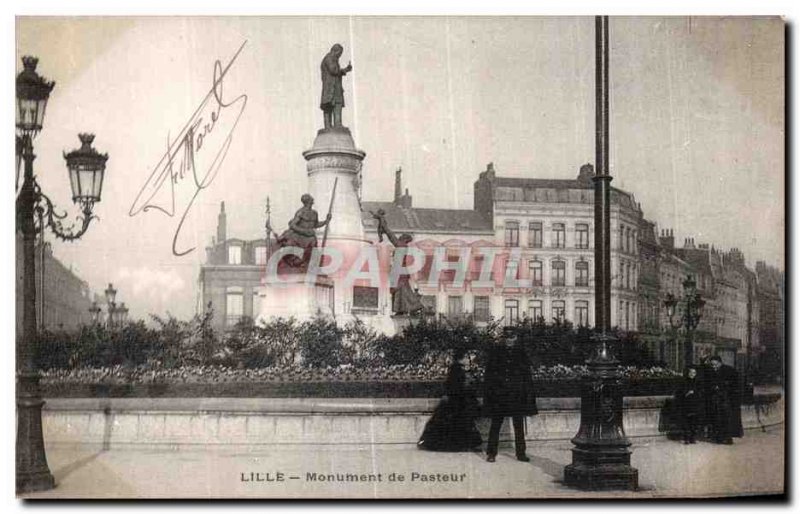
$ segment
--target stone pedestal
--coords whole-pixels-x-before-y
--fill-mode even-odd
[[[293,316],[298,319],[309,319],[319,314],[335,316],[338,323],[344,323],[348,315],[344,306],[352,304],[352,288],[343,286],[344,277],[361,249],[370,243],[365,237],[358,191],[362,161],[366,154],[356,147],[349,130],[345,126],[319,130],[311,148],[302,153],[307,162],[308,191],[314,199],[314,208],[323,221],[331,207],[332,219],[329,225],[325,242],[326,248],[338,252],[343,257],[341,267],[311,284],[307,283],[306,273],[279,276],[280,283],[265,283],[262,289],[261,311],[257,319],[267,321],[272,318]],[[317,230],[318,245],[322,246],[325,229],[321,228]],[[335,196],[333,190],[336,183]]]
[[[366,154],[361,150],[357,149],[349,130],[345,127],[319,130],[311,149],[302,153],[307,162],[307,170],[309,181],[309,193],[315,198],[315,206],[321,219],[327,214],[335,181],[337,182],[336,191],[332,210],[333,218],[328,230],[328,241],[350,241],[361,244],[369,243],[365,238],[358,191],[362,162]]]
[[[265,283],[259,293],[261,297],[261,312],[256,321],[268,322],[276,318],[286,318],[293,317],[300,321],[306,321],[318,316],[332,316],[334,307],[334,289],[333,282],[330,278],[321,276],[309,284],[305,272],[278,276],[279,282]]]

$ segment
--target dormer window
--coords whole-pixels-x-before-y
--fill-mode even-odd
[[[241,246],[237,245],[230,245],[228,248],[228,264],[234,265],[238,265],[242,263],[242,250]]]
[[[266,265],[267,261],[267,250],[265,246],[255,246],[255,256],[254,260],[256,265]]]

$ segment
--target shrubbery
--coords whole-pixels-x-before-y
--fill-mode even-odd
[[[39,366],[44,370],[113,369],[117,376],[144,380],[148,373],[183,376],[190,370],[192,375],[221,370],[270,370],[268,376],[280,376],[283,370],[292,370],[293,376],[310,369],[326,370],[322,376],[351,376],[349,369],[359,370],[357,376],[383,376],[380,370],[423,369],[436,370],[433,375],[444,373],[454,350],[467,351],[479,369],[488,347],[496,343],[501,328],[494,322],[479,327],[471,319],[426,317],[413,321],[395,336],[383,336],[357,318],[341,327],[322,317],[303,322],[293,319],[278,319],[266,324],[256,324],[247,318],[226,334],[217,334],[211,327],[211,317],[208,313],[188,321],[152,316],[153,326],[148,328],[141,320],[113,330],[100,326],[83,327],[77,333],[47,332],[41,334],[36,356]],[[526,320],[515,328],[535,368],[546,370],[548,374],[563,372],[578,377],[591,347],[591,332],[584,328],[575,328],[569,323],[548,324]],[[655,365],[633,335],[618,334],[620,341],[615,353],[623,365],[647,368]]]

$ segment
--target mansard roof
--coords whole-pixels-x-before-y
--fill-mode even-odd
[[[420,208],[406,208],[391,202],[362,202],[362,217],[365,228],[375,230],[377,226],[377,222],[369,211],[376,212],[379,208],[385,211],[385,218],[390,228],[396,232],[408,231],[413,232],[433,232],[482,233],[493,232],[493,226],[491,221],[476,210],[456,209]]]

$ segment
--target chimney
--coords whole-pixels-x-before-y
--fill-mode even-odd
[[[675,248],[674,238],[672,230],[662,230],[661,236],[659,238],[659,244],[663,247],[671,251]]]
[[[493,163],[489,163],[485,171],[479,173],[479,179],[473,183],[473,209],[479,213],[487,220],[492,221],[494,217],[494,186],[495,172]]]
[[[402,177],[401,179],[402,168],[399,166],[395,173],[394,201],[394,203],[399,205],[402,193],[401,194],[402,188]]]
[[[220,243],[224,243],[227,239],[227,225],[225,209],[225,204],[223,200],[220,207],[220,212],[218,216],[217,233],[217,241]]]
[[[405,189],[405,193],[399,200],[399,205],[404,208],[409,209],[412,207],[412,197],[409,193],[407,188]]]
[[[401,176],[402,170],[399,166],[395,173],[395,185],[394,198],[393,203],[398,206],[403,208],[410,209],[412,206],[412,197],[409,195],[408,188],[405,189],[405,194],[401,194],[402,188],[402,180]]]

